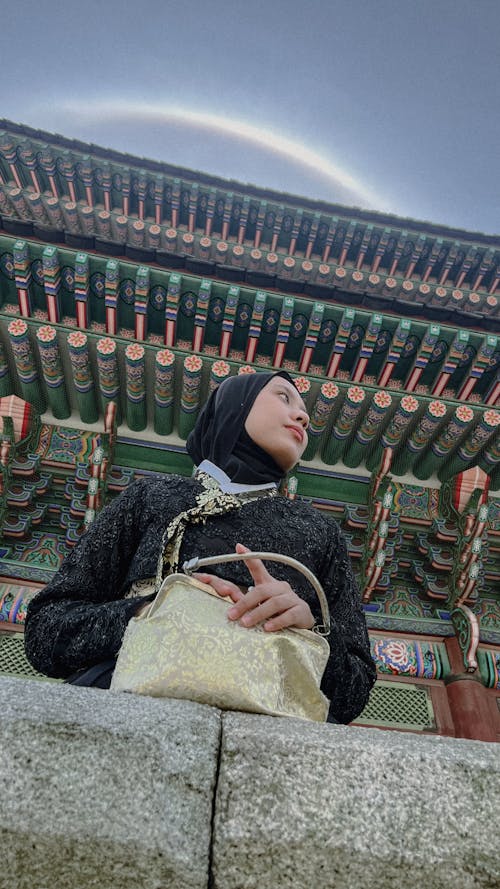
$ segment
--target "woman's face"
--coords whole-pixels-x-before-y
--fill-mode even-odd
[[[295,386],[284,378],[277,376],[270,380],[257,396],[245,423],[245,430],[253,441],[267,452],[285,472],[292,468],[301,457],[308,443],[307,428],[310,420],[303,401]]]

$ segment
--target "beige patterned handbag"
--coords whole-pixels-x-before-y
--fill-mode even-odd
[[[325,635],[329,634],[330,616],[324,591],[314,574],[299,562],[289,557],[267,552],[251,552],[191,560],[183,565],[185,574],[174,574],[165,578],[155,599],[146,613],[131,619],[127,627],[111,684],[111,689],[153,696],[186,699],[224,709],[238,710],[280,716],[292,716],[324,722],[328,712],[328,701],[319,688],[330,650]],[[233,601],[219,597],[211,587],[190,577],[190,573],[218,563],[252,559],[283,562],[303,573],[311,583],[320,599],[324,627],[308,630],[291,628],[276,632],[266,632],[261,627],[245,628],[227,618],[226,611]]]

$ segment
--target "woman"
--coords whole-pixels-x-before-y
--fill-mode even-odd
[[[53,580],[29,605],[24,636],[27,657],[38,671],[60,678],[116,657],[128,621],[151,600],[154,579],[176,570],[187,559],[250,549],[279,552],[300,560],[315,573],[325,589],[331,613],[330,656],[322,682],[322,689],[331,702],[329,720],[348,723],[363,710],[375,678],[364,617],[345,542],[338,526],[304,503],[278,496],[278,484],[299,460],[307,445],[308,414],[301,397],[288,374],[254,374],[228,378],[209,398],[186,445],[197,468],[194,477],[151,477],[134,483],[100,514],[65,560]],[[248,628],[260,622],[268,633],[287,627],[312,628],[321,617],[315,595],[302,575],[286,565],[273,563],[269,573],[261,561],[214,566],[213,573],[197,575],[222,595],[230,595],[234,602],[227,615]]]

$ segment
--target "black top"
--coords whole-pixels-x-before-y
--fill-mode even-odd
[[[144,599],[124,597],[134,581],[154,576],[163,532],[171,520],[181,512],[195,506],[195,496],[203,490],[200,480],[175,476],[136,481],[98,516],[70,553],[53,579],[29,604],[25,632],[26,655],[36,670],[54,677],[66,677],[82,667],[88,667],[117,655],[128,622]],[[242,543],[252,549],[278,552],[297,558],[314,572],[324,587],[331,613],[330,656],[322,682],[322,689],[331,702],[329,719],[347,724],[363,710],[375,678],[364,616],[344,538],[337,524],[303,502],[278,496],[250,499],[241,508],[222,515],[209,517],[205,525],[188,526],[184,534],[179,563],[189,558],[234,552],[236,543]],[[315,618],[321,622],[321,614],[314,592],[305,578],[289,566],[269,562],[266,567],[277,579],[289,582],[292,587],[310,606]],[[251,584],[250,574],[243,562],[212,566],[211,572],[243,586]]]

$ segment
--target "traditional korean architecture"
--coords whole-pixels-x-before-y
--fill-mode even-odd
[[[136,478],[147,473],[192,473],[184,442],[208,393],[228,375],[284,367],[294,376],[311,413],[310,441],[301,468],[289,479],[287,496],[306,498],[341,524],[349,542],[380,676],[360,724],[491,740],[500,738],[500,238],[269,191],[130,156],[0,121],[0,674],[34,676],[23,655],[22,632],[27,602],[50,578],[99,510]]]

